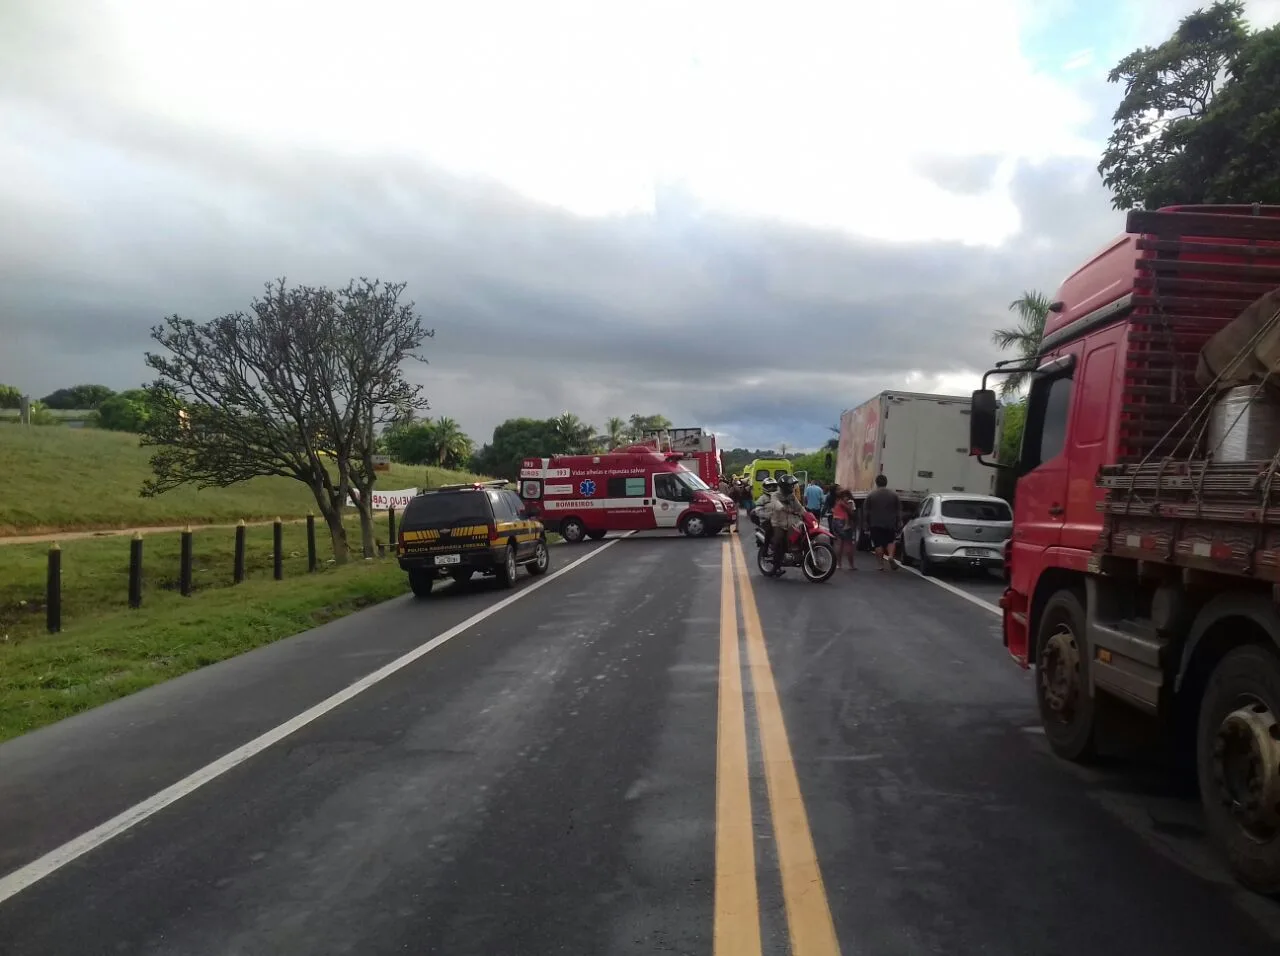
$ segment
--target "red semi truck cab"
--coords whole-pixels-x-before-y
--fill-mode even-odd
[[[1260,298],[1280,287],[1280,206],[1194,206],[1130,212],[1126,229],[1067,278],[1054,296],[1038,354],[1028,363],[1004,363],[987,376],[1013,370],[1030,372],[1025,428],[1015,469],[1014,524],[1007,555],[1008,586],[1001,599],[1004,644],[1021,667],[1035,666],[1035,695],[1046,737],[1056,753],[1083,762],[1108,745],[1112,731],[1154,733],[1196,765],[1209,830],[1241,882],[1262,892],[1280,892],[1280,511],[1260,482],[1276,466],[1265,461],[1213,462],[1203,435],[1222,393],[1197,372],[1205,345]],[[984,380],[971,405],[971,455],[992,453],[998,402]]]
[[[524,459],[520,473],[520,496],[549,531],[555,531],[571,543],[604,537],[609,531],[677,530],[690,537],[715,535],[736,522],[737,511],[731,499],[712,488],[682,463],[682,453],[663,453],[646,444],[636,444],[602,455],[582,455]]]

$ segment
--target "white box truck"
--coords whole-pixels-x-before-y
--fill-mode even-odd
[[[883,473],[902,501],[905,520],[913,515],[927,494],[943,492],[993,494],[995,470],[979,463],[969,452],[969,421],[971,397],[886,391],[841,415],[835,482],[852,490],[858,502],[873,488],[876,476]]]

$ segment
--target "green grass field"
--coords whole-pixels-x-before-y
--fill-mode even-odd
[[[280,478],[262,478],[224,489],[180,488],[150,500],[138,493],[149,472],[150,449],[139,448],[137,436],[94,429],[76,429],[57,426],[28,428],[0,422],[0,473],[3,477],[3,492],[0,496],[0,537],[64,531],[209,524],[300,517],[317,508],[310,492],[301,482]],[[396,465],[378,478],[378,487],[393,490],[471,480],[472,475],[440,469]]]
[[[0,625],[0,742],[190,671],[289,636],[407,592],[405,577],[394,560],[358,561],[305,575],[305,557],[289,559],[284,582],[271,579],[268,548],[254,542],[256,576],[235,587],[211,587],[217,580],[230,581],[230,553],[212,530],[196,537],[203,590],[185,599],[170,585],[176,572],[176,543],[148,537],[146,543],[151,582],[140,610],[126,608],[127,538],[114,539],[115,550],[81,551],[67,547],[64,631],[56,636],[43,633],[43,609],[17,611],[8,604],[13,595],[26,592],[42,555],[26,555],[18,580],[5,570],[0,577],[5,596],[0,599],[7,622]],[[105,541],[84,541],[83,545],[106,545]],[[0,551],[22,551],[25,546],[13,546]]]
[[[150,533],[143,537],[144,592],[141,609],[128,609],[129,535],[69,538],[62,541],[62,633],[51,635],[46,632],[45,588],[49,544],[0,544],[0,741],[200,667],[221,660],[407,592],[406,578],[393,558],[331,566],[332,548],[323,520],[315,522],[320,571],[308,574],[305,523],[284,525],[284,581],[272,579],[272,527],[247,527],[246,582],[232,587],[234,528],[205,526],[302,517],[317,507],[308,489],[299,482],[276,478],[259,479],[226,489],[180,489],[151,500],[139,496],[150,454],[133,435],[56,426],[27,428],[0,422],[0,537],[142,527],[193,526],[193,596],[178,594],[180,535],[176,530]],[[394,490],[470,480],[475,476],[443,470],[396,466],[379,477],[378,487]],[[349,542],[359,551],[359,524],[354,508],[345,513]],[[378,541],[387,542],[386,514],[377,515]]]

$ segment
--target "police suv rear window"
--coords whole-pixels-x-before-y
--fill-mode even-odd
[[[404,515],[404,526],[435,526],[452,524],[465,520],[481,524],[488,523],[491,519],[485,493],[476,491],[429,493],[412,498]]]

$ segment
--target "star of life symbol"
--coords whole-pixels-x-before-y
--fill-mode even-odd
[[[590,497],[594,495],[596,488],[595,480],[585,479],[579,484],[579,492],[584,497]]]

